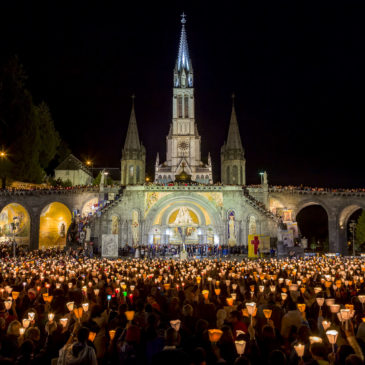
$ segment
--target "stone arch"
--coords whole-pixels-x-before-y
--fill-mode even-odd
[[[95,210],[95,204],[97,205],[99,201],[98,197],[94,197],[87,200],[87,201],[82,204],[81,215],[82,216],[86,216],[90,214],[90,213],[93,214]]]
[[[326,246],[330,239],[329,230],[329,221],[332,216],[331,211],[327,205],[323,201],[319,200],[308,200],[300,202],[293,215],[298,224],[298,228],[302,236],[304,236],[308,239],[312,240],[315,239],[321,241],[323,245],[323,249],[326,251],[331,248]],[[309,208],[313,210],[312,214],[302,217],[303,211]],[[319,207],[320,209],[317,208],[315,213],[313,207]]]
[[[62,247],[66,245],[66,239],[67,231],[71,222],[71,211],[69,207],[63,202],[54,201],[47,204],[42,210],[40,215],[39,236],[39,248],[43,249],[53,247]]]
[[[348,222],[349,219],[353,213],[360,209],[361,209],[365,210],[365,207],[359,204],[355,203],[354,204],[346,205],[348,206],[341,208],[339,214],[339,224],[341,229],[346,229]]]
[[[211,220],[211,225],[215,228],[217,236],[222,238],[224,233],[224,226],[218,210],[209,200],[204,197],[194,193],[181,193],[177,196],[176,194],[170,194],[162,198],[152,206],[145,216],[145,221],[144,232],[146,233],[150,231],[155,224],[159,219],[158,218],[163,215],[165,211],[167,211],[170,206],[175,205],[176,208],[180,204],[189,204],[201,206],[206,212],[209,216]]]
[[[15,202],[11,202],[2,207],[0,214],[0,241],[6,241],[15,239],[18,246],[30,246],[30,238],[31,220],[29,212],[27,208],[22,204]]]
[[[321,206],[326,212],[328,217],[332,216],[331,215],[331,210],[327,205],[326,203],[319,199],[309,199],[311,200],[306,200],[299,202],[299,203],[295,208],[293,212],[294,213],[293,216],[296,219],[297,216],[300,211],[307,207],[315,205],[317,206]]]

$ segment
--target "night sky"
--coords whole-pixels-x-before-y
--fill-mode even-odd
[[[119,167],[131,106],[131,94],[135,93],[136,116],[141,138],[147,150],[147,172],[152,173],[157,151],[163,161],[165,157],[165,142],[171,120],[173,70],[177,54],[181,26],[180,15],[184,10],[187,16],[186,27],[195,80],[196,120],[202,140],[203,161],[211,151],[215,177],[220,176],[220,149],[227,135],[231,106],[231,93],[236,93],[236,108],[243,144],[246,152],[247,180],[249,184],[259,183],[258,171],[267,170],[270,183],[338,187],[364,187],[363,139],[362,127],[365,119],[365,54],[364,27],[365,5],[363,1],[297,1],[279,2],[243,1],[214,3],[205,1],[173,2],[75,1],[71,2],[51,1],[2,1],[0,5],[0,34],[1,58],[17,54],[29,76],[27,85],[37,103],[43,100],[49,104],[57,128],[76,156],[82,159],[92,158],[95,166]]]

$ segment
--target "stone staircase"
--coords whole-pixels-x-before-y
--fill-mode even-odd
[[[257,210],[262,214],[275,222],[275,223],[280,224],[281,222],[279,217],[271,212],[270,210],[265,207],[263,203],[259,201],[251,195],[247,188],[243,188],[243,194],[248,204],[250,205]]]
[[[119,193],[119,197],[107,205],[105,206],[91,217],[91,221],[95,220],[96,218],[100,218],[102,214],[106,213],[108,211],[112,208],[119,204],[123,198],[123,188],[121,188],[118,193]],[[100,215],[97,214],[100,213]]]

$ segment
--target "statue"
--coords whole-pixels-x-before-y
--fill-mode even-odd
[[[268,175],[266,171],[263,173],[263,184],[266,185],[268,184]]]
[[[234,212],[230,212],[228,218],[228,243],[231,247],[236,245],[236,240],[235,221],[235,216]]]
[[[114,234],[118,234],[119,232],[119,221],[118,216],[112,216],[112,224],[111,233]]]
[[[256,225],[256,218],[254,216],[250,216],[249,221],[249,235],[253,235],[257,234]]]
[[[132,235],[133,245],[136,246],[138,245],[139,241],[139,222],[138,211],[134,210],[133,209],[132,216],[132,223],[131,227],[132,231]]]

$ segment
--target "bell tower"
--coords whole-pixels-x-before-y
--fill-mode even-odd
[[[204,164],[201,160],[201,138],[199,134],[195,120],[194,99],[194,80],[192,63],[189,54],[186,31],[185,27],[186,21],[186,16],[182,13],[181,20],[181,30],[178,54],[173,74],[172,122],[170,126],[169,134],[166,138],[167,149],[166,154],[166,162],[155,167],[155,181],[164,183],[175,180],[175,176],[181,173],[184,165],[185,172],[192,176],[192,180],[203,183],[212,183],[212,171],[211,164]]]

